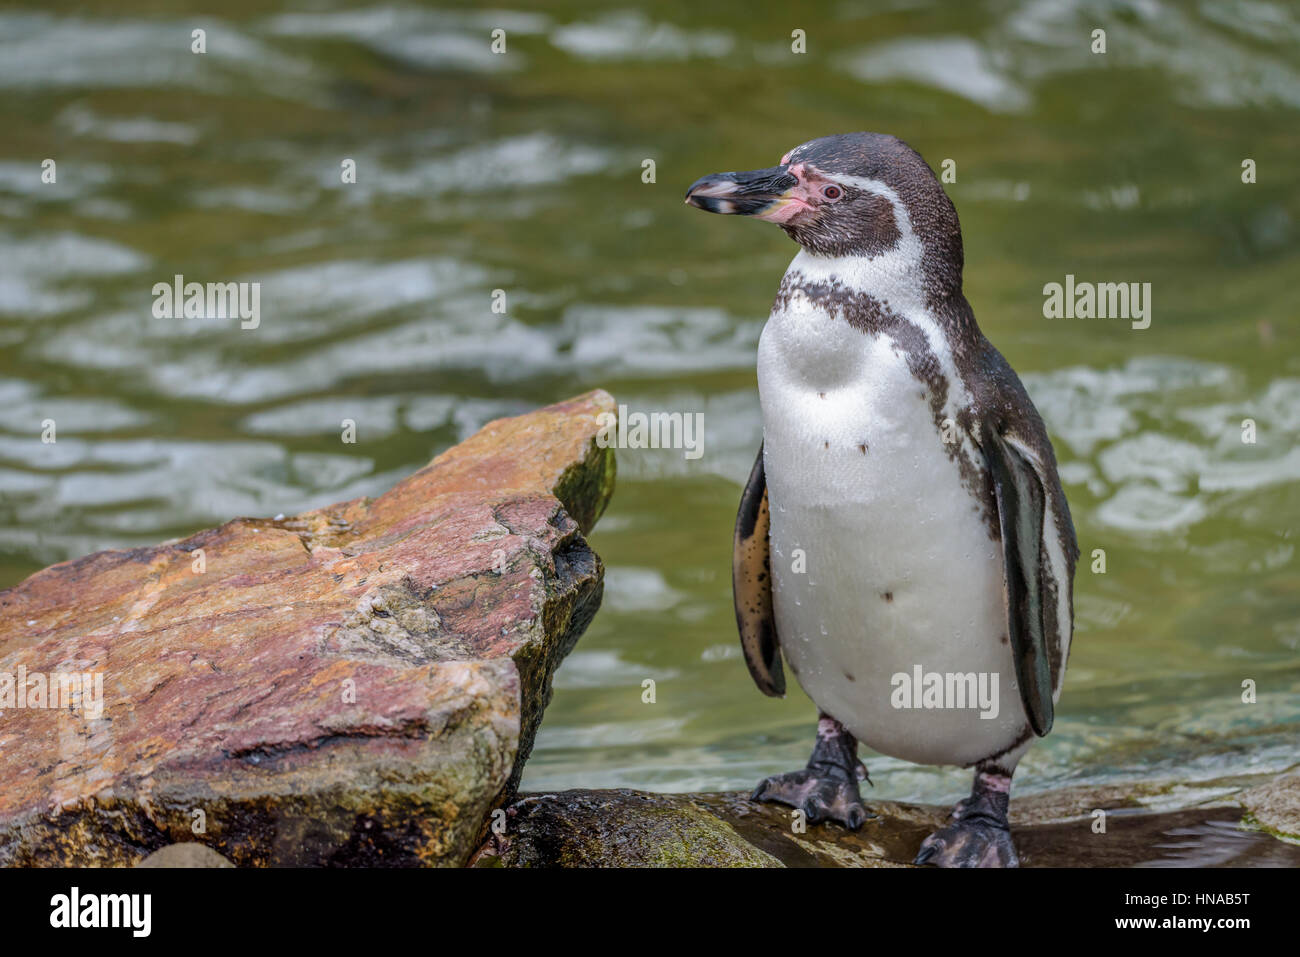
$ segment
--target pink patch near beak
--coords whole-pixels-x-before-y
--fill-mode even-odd
[[[755,217],[770,222],[781,224],[787,223],[802,214],[813,210],[820,197],[820,183],[809,181],[820,179],[803,162],[789,167],[787,172],[795,177],[798,182],[788,190],[771,206]],[[782,166],[787,162],[790,154],[782,158]]]
[[[787,195],[762,212],[757,214],[755,218],[770,222],[781,224],[788,222],[803,212],[812,209],[807,203],[797,198]]]

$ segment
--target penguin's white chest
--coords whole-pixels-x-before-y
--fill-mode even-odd
[[[875,750],[918,763],[967,765],[1007,750],[1023,735],[1026,723],[1016,684],[1004,610],[1002,552],[936,421],[931,387],[914,375],[897,336],[861,331],[800,295],[773,311],[759,342],[758,375],[764,427],[765,467],[771,518],[771,562],[775,618],[782,649],[799,682],[815,703]],[[931,357],[950,373],[948,403],[960,405],[965,390],[942,349]]]

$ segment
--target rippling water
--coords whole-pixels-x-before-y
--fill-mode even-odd
[[[966,292],[984,329],[1020,371],[1052,431],[1085,556],[1076,585],[1077,639],[1055,733],[1022,764],[1021,787],[1138,777],[1200,780],[1294,765],[1300,716],[1300,447],[1300,335],[1295,288],[1300,262],[1300,12],[1285,2],[1141,2],[829,3],[819,15],[782,4],[539,5],[489,11],[396,4],[226,4],[219,18],[177,5],[128,0],[55,15],[36,2],[0,15],[0,586],[89,550],[151,543],[242,514],[275,515],[379,491],[487,421],[601,385],[631,407],[705,413],[705,454],[623,451],[616,498],[592,540],[610,567],[605,608],[561,672],[524,787],[736,788],[806,761],[814,710],[798,691],[775,703],[751,687],[736,646],[728,572],[734,505],[761,435],[753,369],[756,339],[793,246],[774,228],[685,210],[683,188],[704,172],[769,165],[791,146],[821,134],[868,128],[900,134],[937,166],[951,157],[967,249]],[[260,281],[261,325],[242,331],[235,320],[154,319],[151,287],[180,273],[192,281]],[[1080,279],[1152,283],[1152,323],[1043,319],[1043,285]],[[880,795],[948,800],[966,789],[966,774],[868,757]],[[790,53],[791,30],[807,31],[807,54]],[[206,29],[207,54],[190,52],[192,29]],[[1089,51],[1094,28],[1107,29],[1107,53]],[[1241,183],[1242,159],[1256,160],[1258,183]],[[340,442],[341,420],[356,421],[357,444]],[[643,679],[657,680],[657,703],[641,703]],[[1241,703],[1242,680],[1257,682],[1258,703]],[[494,55],[489,33],[505,29],[508,51]],[[57,183],[41,183],[43,159],[57,161]],[[342,160],[356,161],[357,182],[341,183]],[[1091,571],[1093,549],[1105,549],[1106,573]],[[41,443],[44,421],[55,420],[57,443]],[[655,183],[642,182],[643,159],[656,160]]]

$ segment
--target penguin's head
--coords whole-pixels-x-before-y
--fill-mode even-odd
[[[963,255],[957,213],[933,172],[918,153],[894,136],[867,132],[818,137],[787,152],[776,167],[744,172],[717,173],[700,178],[687,190],[685,203],[710,212],[750,216],[779,224],[788,235],[812,254],[837,257],[852,256],[874,257],[918,240],[927,284],[943,296],[960,290]]]

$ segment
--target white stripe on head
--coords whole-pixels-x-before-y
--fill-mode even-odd
[[[893,208],[899,230],[905,237],[914,235],[910,215],[895,190],[883,181],[875,179],[850,175],[830,175],[823,173],[821,174],[841,185],[878,195],[888,200]]]

